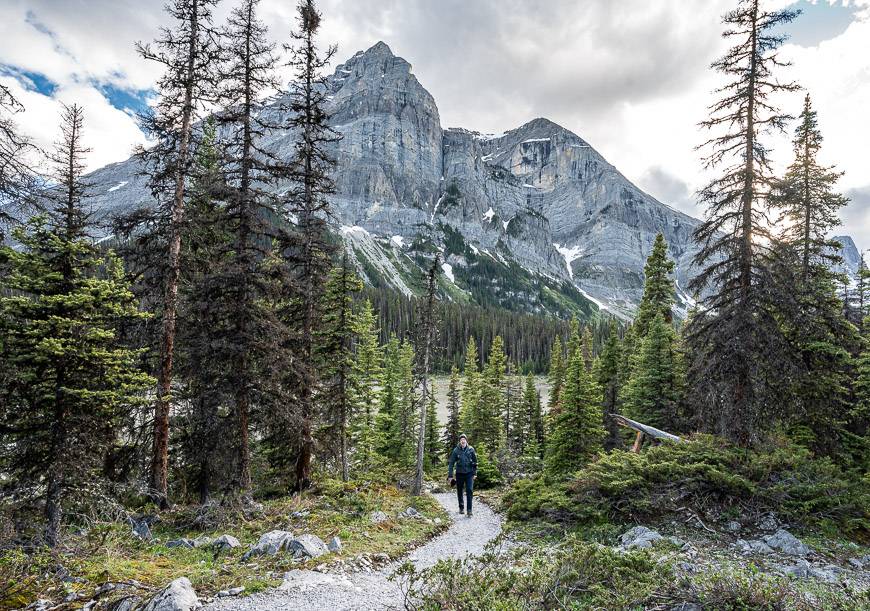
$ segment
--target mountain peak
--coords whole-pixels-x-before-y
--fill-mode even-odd
[[[386,43],[382,41],[379,41],[365,51],[360,53],[367,56],[391,57],[395,57],[394,53]]]

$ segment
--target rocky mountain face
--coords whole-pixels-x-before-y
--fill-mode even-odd
[[[422,291],[422,270],[437,251],[443,256],[441,286],[445,295],[454,300],[542,313],[594,315],[600,306],[624,318],[632,314],[642,294],[644,263],[657,232],[663,232],[677,266],[679,307],[684,309],[692,300],[682,291],[692,274],[691,260],[696,250],[690,235],[698,221],[665,205],[636,187],[582,138],[542,117],[499,135],[486,135],[462,129],[442,129],[436,102],[412,73],[411,65],[380,42],[339,65],[327,83],[333,127],[344,136],[334,152],[338,161],[334,207],[336,228],[368,283],[392,287],[408,295]],[[106,217],[148,202],[150,195],[133,159],[101,169],[91,175],[94,210]],[[295,135],[283,132],[269,135],[266,145],[281,155],[291,155]]]

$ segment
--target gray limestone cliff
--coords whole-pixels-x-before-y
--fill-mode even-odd
[[[583,139],[555,123],[540,118],[500,135],[485,135],[461,129],[442,129],[436,102],[411,72],[411,65],[381,42],[340,64],[326,82],[332,125],[343,137],[335,149],[337,193],[333,201],[337,229],[366,279],[371,284],[388,285],[407,294],[419,292],[424,262],[439,250],[444,258],[442,288],[451,299],[536,312],[594,314],[597,304],[625,318],[632,314],[642,293],[644,263],[657,232],[663,232],[677,265],[677,285],[684,288],[692,274],[691,259],[696,250],[690,235],[699,221],[673,209],[637,188]],[[150,195],[133,159],[100,169],[91,175],[93,207],[98,216],[107,217],[149,202]],[[294,134],[279,132],[268,135],[264,144],[280,156],[292,155]],[[680,309],[691,301],[679,288]],[[280,100],[263,112],[277,112]]]

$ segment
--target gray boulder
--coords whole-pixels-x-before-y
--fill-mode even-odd
[[[725,529],[729,532],[735,533],[740,531],[742,527],[738,521],[733,520],[726,523]]]
[[[141,540],[146,541],[151,541],[153,538],[149,524],[147,519],[141,519],[139,520],[131,520],[132,533]]]
[[[325,543],[318,537],[312,534],[303,534],[290,541],[289,548],[293,553],[295,557],[301,557],[306,556],[312,558],[316,558],[325,554],[329,551]]]
[[[770,547],[785,554],[793,556],[805,556],[813,550],[803,543],[786,530],[781,528],[774,533],[764,538],[764,542]]]
[[[369,518],[371,523],[375,524],[379,524],[387,520],[388,518],[387,514],[382,511],[376,511],[371,514]]]
[[[223,548],[230,549],[240,547],[241,545],[237,538],[233,537],[232,535],[224,534],[215,540],[211,545],[216,548],[225,549]]]
[[[177,539],[171,540],[166,543],[166,548],[195,548],[194,543],[192,540],[185,538],[181,538]]]
[[[237,586],[239,587],[231,588],[226,590],[222,590],[217,593],[217,597],[231,597],[239,595],[246,590],[244,586]]]
[[[643,526],[636,526],[619,537],[620,549],[627,550],[635,548],[644,549],[652,547],[655,542],[662,539],[662,535],[655,531]]]
[[[193,547],[195,548],[204,547],[208,546],[212,544],[212,540],[209,536],[202,535],[191,541]]]
[[[290,531],[275,530],[262,535],[256,544],[243,556],[242,560],[246,560],[252,556],[261,555],[275,555],[282,551],[288,550],[291,542],[293,539],[293,535]]]
[[[203,608],[192,585],[188,578],[182,577],[173,581],[167,586],[147,602],[141,611],[193,611]]]
[[[769,554],[773,553],[773,549],[763,541],[759,540],[749,540],[737,539],[736,546],[739,551],[745,555],[750,554]]]
[[[333,553],[340,553],[342,550],[342,542],[338,536],[334,536],[330,541],[328,545],[328,550]]]
[[[400,517],[409,518],[414,518],[414,519],[422,517],[418,510],[413,507],[408,507],[407,509],[400,513]]]

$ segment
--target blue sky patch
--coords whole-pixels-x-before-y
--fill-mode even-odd
[[[806,47],[816,46],[823,41],[831,39],[843,33],[854,19],[859,7],[853,6],[846,6],[840,1],[833,5],[826,0],[819,0],[813,3],[808,0],[801,0],[789,6],[790,9],[799,9],[803,12],[790,24],[785,27],[789,35],[788,42]]]
[[[4,64],[0,64],[0,74],[8,75],[17,79],[26,90],[35,91],[47,96],[52,96],[58,87],[57,83],[40,73],[22,70],[14,66]]]
[[[154,93],[151,89],[135,90],[120,87],[108,82],[94,82],[94,86],[99,90],[112,106],[128,114],[146,114],[151,111],[146,100]]]

